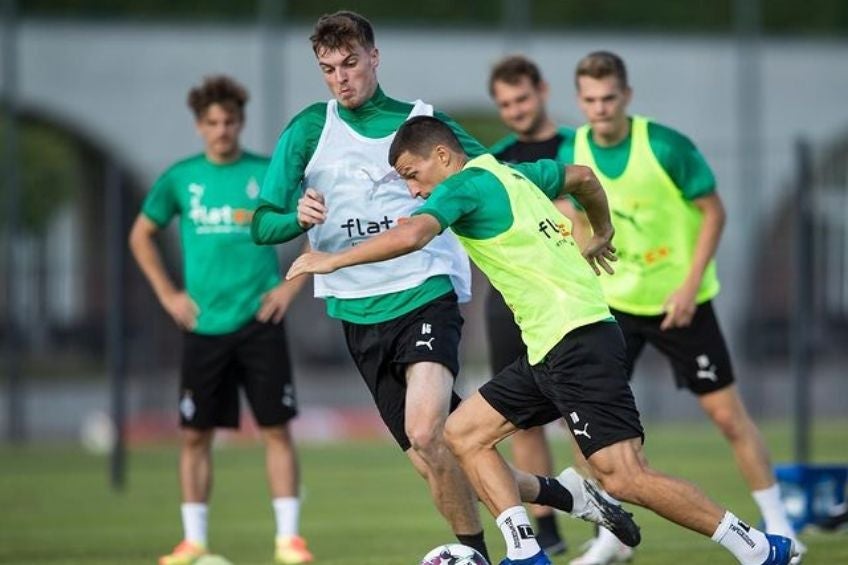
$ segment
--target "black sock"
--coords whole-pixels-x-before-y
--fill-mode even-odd
[[[566,512],[571,512],[574,503],[572,495],[563,485],[553,478],[536,476],[539,482],[540,488],[539,494],[533,503],[544,505]]]
[[[490,560],[487,548],[484,539],[484,532],[482,531],[476,534],[465,535],[461,534],[456,534],[457,540],[463,545],[469,546],[477,551],[488,561]]]
[[[537,535],[547,535],[554,539],[560,539],[560,537],[555,516],[553,513],[535,518],[537,526],[536,531]]]

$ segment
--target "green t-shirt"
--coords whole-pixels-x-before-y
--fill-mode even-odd
[[[508,230],[513,225],[513,217],[508,195],[501,182],[489,171],[479,168],[467,168],[453,175],[436,187],[424,204],[414,215],[425,213],[430,214],[438,220],[443,231],[449,227],[459,236],[480,240],[494,237]],[[562,164],[550,159],[543,159],[535,162],[514,164],[509,166],[525,176],[551,199],[556,199],[564,183],[564,169]]]
[[[691,140],[680,132],[660,124],[649,122],[648,127],[649,144],[659,163],[682,193],[685,199],[692,200],[714,193],[716,186],[715,177],[706,160]],[[623,173],[630,155],[631,139],[630,135],[617,144],[609,147],[602,147],[596,144],[590,132],[588,138],[592,154],[598,166],[605,175],[612,178],[617,177]],[[574,163],[574,136],[566,139],[560,154],[563,162]]]
[[[302,186],[305,169],[316,149],[325,123],[327,103],[323,102],[309,106],[292,119],[278,141],[261,193],[261,201],[252,225],[252,234],[255,242],[264,245],[279,243],[290,240],[303,232],[296,220],[297,201],[306,187]],[[418,287],[400,292],[353,299],[343,299],[332,297],[326,299],[328,313],[331,317],[358,324],[373,324],[396,318],[451,291],[453,287],[448,276],[440,275],[430,278]],[[378,139],[393,134],[408,117],[413,108],[413,104],[389,98],[379,87],[371,99],[354,110],[338,105],[339,117],[357,133],[367,138]],[[446,115],[436,112],[435,116],[449,125],[469,155],[475,156],[485,153],[485,148]]]
[[[199,307],[196,332],[202,334],[223,334],[237,330],[254,317],[259,308],[262,295],[280,282],[278,259],[272,248],[255,246],[250,237],[250,223],[269,162],[267,158],[245,152],[237,161],[225,164],[213,164],[202,153],[174,164],[156,182],[142,205],[142,213],[162,229],[175,217],[179,215],[186,291]]]

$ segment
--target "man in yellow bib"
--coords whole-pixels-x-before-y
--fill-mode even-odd
[[[504,369],[461,405],[446,421],[445,439],[481,499],[495,518],[508,550],[502,565],[550,565],[535,538],[512,471],[495,447],[515,431],[565,418],[577,443],[604,488],[615,497],[643,506],[676,523],[710,537],[731,551],[743,565],[786,565],[795,553],[790,539],[762,533],[718,506],[693,485],[650,469],[642,451],[643,431],[627,377],[624,339],[606,304],[596,274],[613,272],[607,261],[615,260],[609,211],[603,190],[588,166],[563,166],[549,159],[507,167],[488,153],[470,160],[448,125],[431,116],[416,116],[400,127],[389,151],[389,162],[406,181],[412,196],[427,198],[427,202],[399,225],[339,253],[307,253],[296,260],[286,277],[290,279],[304,273],[328,273],[353,265],[392,259],[419,249],[450,227],[470,256],[512,308],[528,352]],[[570,513],[581,518],[598,508],[615,534],[626,544],[637,545],[640,535],[621,509],[612,505],[571,469],[556,478],[570,495]],[[573,194],[587,214],[594,233],[581,254],[570,233],[570,223],[550,201],[567,194]]]
[[[646,343],[653,345],[670,361],[678,387],[689,389],[731,445],[737,463],[761,511],[766,530],[792,538],[803,553],[803,545],[798,542],[782,504],[765,443],[744,406],[734,380],[729,354],[711,303],[719,290],[714,257],[726,216],[715,187],[715,179],[705,159],[691,141],[677,131],[626,111],[632,95],[624,62],[612,52],[594,52],[579,61],[575,74],[578,103],[588,122],[575,133],[573,162],[592,167],[606,191],[613,221],[619,259],[615,276],[601,279],[604,294],[625,336],[628,373],[632,375],[633,367]],[[571,565],[603,565],[620,561],[631,553],[607,532],[601,532],[591,548]]]

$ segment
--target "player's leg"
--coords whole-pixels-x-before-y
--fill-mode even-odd
[[[290,430],[290,423],[297,413],[297,402],[293,380],[284,325],[254,321],[244,328],[237,352],[245,394],[255,418],[260,428],[266,452],[266,471],[270,489],[276,525],[275,542],[275,562],[282,564],[296,564],[312,562],[313,557],[299,531],[300,500],[299,495],[299,471],[297,454]]]
[[[520,330],[515,322],[513,313],[506,305],[502,295],[490,286],[485,305],[486,333],[491,374],[495,375],[517,359],[526,354],[526,347],[521,338]],[[540,476],[553,476],[553,456],[543,427],[536,427],[525,430],[518,430],[511,436],[511,446],[515,468]],[[560,534],[554,510],[548,506],[529,504],[528,508],[536,523],[536,539],[547,554],[555,555],[566,552],[566,543]]]
[[[792,555],[791,541],[785,538],[772,539],[745,524],[716,504],[694,485],[652,469],[642,453],[642,431],[638,413],[626,376],[624,342],[617,325],[601,323],[590,325],[571,333],[561,348],[557,348],[546,358],[546,365],[555,377],[545,382],[545,390],[557,403],[570,426],[575,438],[604,489],[615,498],[643,506],[679,525],[713,538],[727,548],[743,563],[753,565],[769,564],[770,552],[775,551],[776,563],[787,563]]]
[[[597,526],[595,536],[586,543],[585,550],[581,555],[570,561],[570,565],[604,565],[629,561],[633,556],[634,550],[621,542],[613,533],[603,527]],[[625,361],[628,377],[632,379],[636,363],[644,348],[646,341],[644,330],[645,323],[642,317],[630,315],[616,310],[612,310],[622,332],[625,342]],[[572,441],[574,456],[575,466],[584,476],[593,477],[592,471],[576,442]]]
[[[664,332],[658,331],[651,338],[651,342],[670,359],[678,386],[688,388],[697,396],[701,406],[729,443],[739,470],[749,486],[762,514],[767,531],[797,540],[780,498],[779,488],[776,482],[767,447],[758,428],[746,409],[736,385],[730,356],[711,303],[707,302],[699,306],[690,326]],[[798,548],[804,550],[803,545],[798,542]]]
[[[236,427],[238,423],[238,394],[236,381],[233,377],[234,359],[234,343],[233,334],[210,336],[185,333],[183,345],[179,405],[181,438],[179,472],[182,497],[181,512],[184,534],[183,540],[171,553],[160,558],[159,565],[183,565],[191,563],[206,552],[208,541],[208,505],[213,478],[211,448],[215,427]]]

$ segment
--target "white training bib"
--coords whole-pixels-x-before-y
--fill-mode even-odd
[[[317,251],[336,252],[347,249],[397,225],[398,218],[409,217],[422,203],[411,197],[405,182],[388,163],[388,153],[395,134],[377,139],[367,138],[357,133],[338,116],[337,100],[328,101],[325,123],[317,147],[304,172],[303,189],[313,188],[322,194],[328,211],[326,221],[309,229],[308,236],[312,248]],[[434,275],[449,275],[460,302],[470,301],[470,269],[467,256],[452,232],[447,229],[421,250],[383,262],[348,267],[327,275],[315,275],[314,285],[316,298],[330,296],[343,299],[361,298],[397,292],[416,287]],[[433,115],[433,107],[418,100],[409,116]]]

